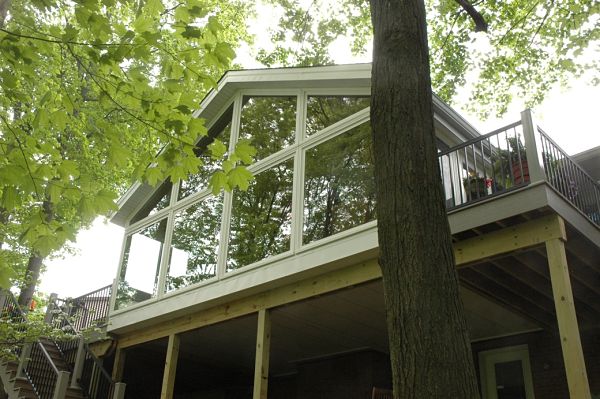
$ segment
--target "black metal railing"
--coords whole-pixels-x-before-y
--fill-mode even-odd
[[[16,299],[9,290],[0,290],[0,321],[6,325],[5,333],[6,335],[4,344],[2,346],[2,350],[6,356],[13,356],[18,357],[21,353],[23,343],[20,336],[24,334],[27,329],[26,320],[27,320]]]
[[[576,163],[544,132],[538,128],[538,132],[540,136],[541,148],[541,155],[546,178],[550,185],[562,195],[567,200],[578,209],[587,216],[588,219],[600,227],[600,185],[590,176]]]
[[[27,363],[24,372],[29,380],[35,392],[40,399],[52,399],[59,374],[59,371],[52,360],[42,343],[38,341],[32,344]]]
[[[516,122],[485,135],[468,141],[438,154],[447,207],[449,209],[468,204],[511,189],[523,186],[529,183],[529,171],[522,130],[521,122]]]
[[[68,305],[70,308],[69,314],[73,319],[73,326],[76,331],[82,331],[89,328],[105,326],[108,321],[108,316],[110,300],[112,289],[112,284],[68,301]]]
[[[80,376],[74,376],[87,397],[91,399],[108,399],[112,398],[114,391],[114,382],[109,374],[103,367],[101,362],[91,351],[88,345],[80,339],[79,340],[57,341],[55,342],[64,359],[71,370],[75,372],[79,345],[83,345],[83,362]],[[85,322],[81,322],[77,312],[70,312],[75,315],[71,317],[61,309],[65,309],[67,313],[75,309],[69,306],[72,300],[65,301],[56,298],[48,305],[54,310],[51,310],[52,315],[51,320],[54,325],[64,329],[80,333],[76,326],[85,329],[89,328],[88,322],[92,319],[95,324],[98,319],[94,318],[90,318]],[[81,303],[97,302],[95,299],[106,293],[106,287],[103,288],[75,299],[84,298]],[[100,319],[105,322],[108,310],[107,305],[106,316]],[[90,301],[89,298],[95,298]]]
[[[108,399],[113,397],[114,391],[114,383],[111,377],[103,367],[100,361],[89,349],[86,344],[84,344],[85,352],[81,377],[78,382],[90,399]]]

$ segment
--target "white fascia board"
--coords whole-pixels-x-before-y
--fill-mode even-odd
[[[374,258],[377,256],[377,227],[373,224],[369,229],[361,229],[356,233],[312,247],[260,266],[239,269],[221,279],[202,286],[202,288],[191,286],[174,293],[166,295],[160,300],[149,301],[133,308],[111,313],[107,332],[121,333],[189,313],[191,311],[198,311],[264,290],[266,286],[270,288],[277,287]],[[342,259],[339,254],[344,254]]]

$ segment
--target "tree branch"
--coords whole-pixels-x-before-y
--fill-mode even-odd
[[[469,15],[475,24],[475,32],[488,32],[488,24],[480,13],[476,10],[474,6],[466,0],[455,0]]]

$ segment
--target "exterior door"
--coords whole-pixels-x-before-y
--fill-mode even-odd
[[[484,399],[534,399],[533,388],[529,358],[528,349],[525,345],[480,352],[479,359],[482,393]]]

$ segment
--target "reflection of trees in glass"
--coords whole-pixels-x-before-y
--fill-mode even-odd
[[[293,160],[291,159],[257,175],[246,192],[236,190],[233,197],[232,212],[227,267],[227,271],[245,266],[270,256],[285,252],[290,249],[291,216],[293,175]]]
[[[143,219],[169,206],[171,197],[171,191],[172,183],[169,181],[165,181],[167,182],[162,183],[159,187],[148,200],[141,208],[131,220],[130,223],[131,224]]]
[[[245,97],[241,114],[239,139],[244,140],[249,140],[257,151],[255,160],[259,160],[273,154],[295,142],[296,108],[296,96],[290,96],[288,97]]]
[[[220,228],[221,226],[222,197],[215,197],[211,196],[194,205],[183,210],[175,215],[173,234],[171,244],[170,266],[167,277],[166,288],[167,292],[205,280],[216,275]]]
[[[165,237],[167,220],[166,218],[145,228],[138,232],[127,237],[124,252],[121,270],[118,283],[116,308],[118,309],[129,305],[130,304],[140,302],[155,296],[156,292],[161,258]]]
[[[304,227],[303,242],[308,243],[368,222],[375,219],[375,191],[374,186],[371,135],[369,123],[365,123],[306,151],[304,199]]]
[[[224,150],[227,151],[229,144],[231,128],[232,111],[233,107],[230,107],[209,130],[207,135],[201,139],[197,144],[195,152],[202,162],[200,167],[198,173],[188,176],[187,180],[180,183],[178,198],[180,200],[207,187],[211,176],[216,171],[220,169],[222,163],[227,157],[227,153],[218,159],[212,157],[213,153],[209,150],[209,146],[217,141]]]
[[[309,136],[367,107],[370,105],[370,97],[342,96],[309,96],[307,102],[306,131]]]

